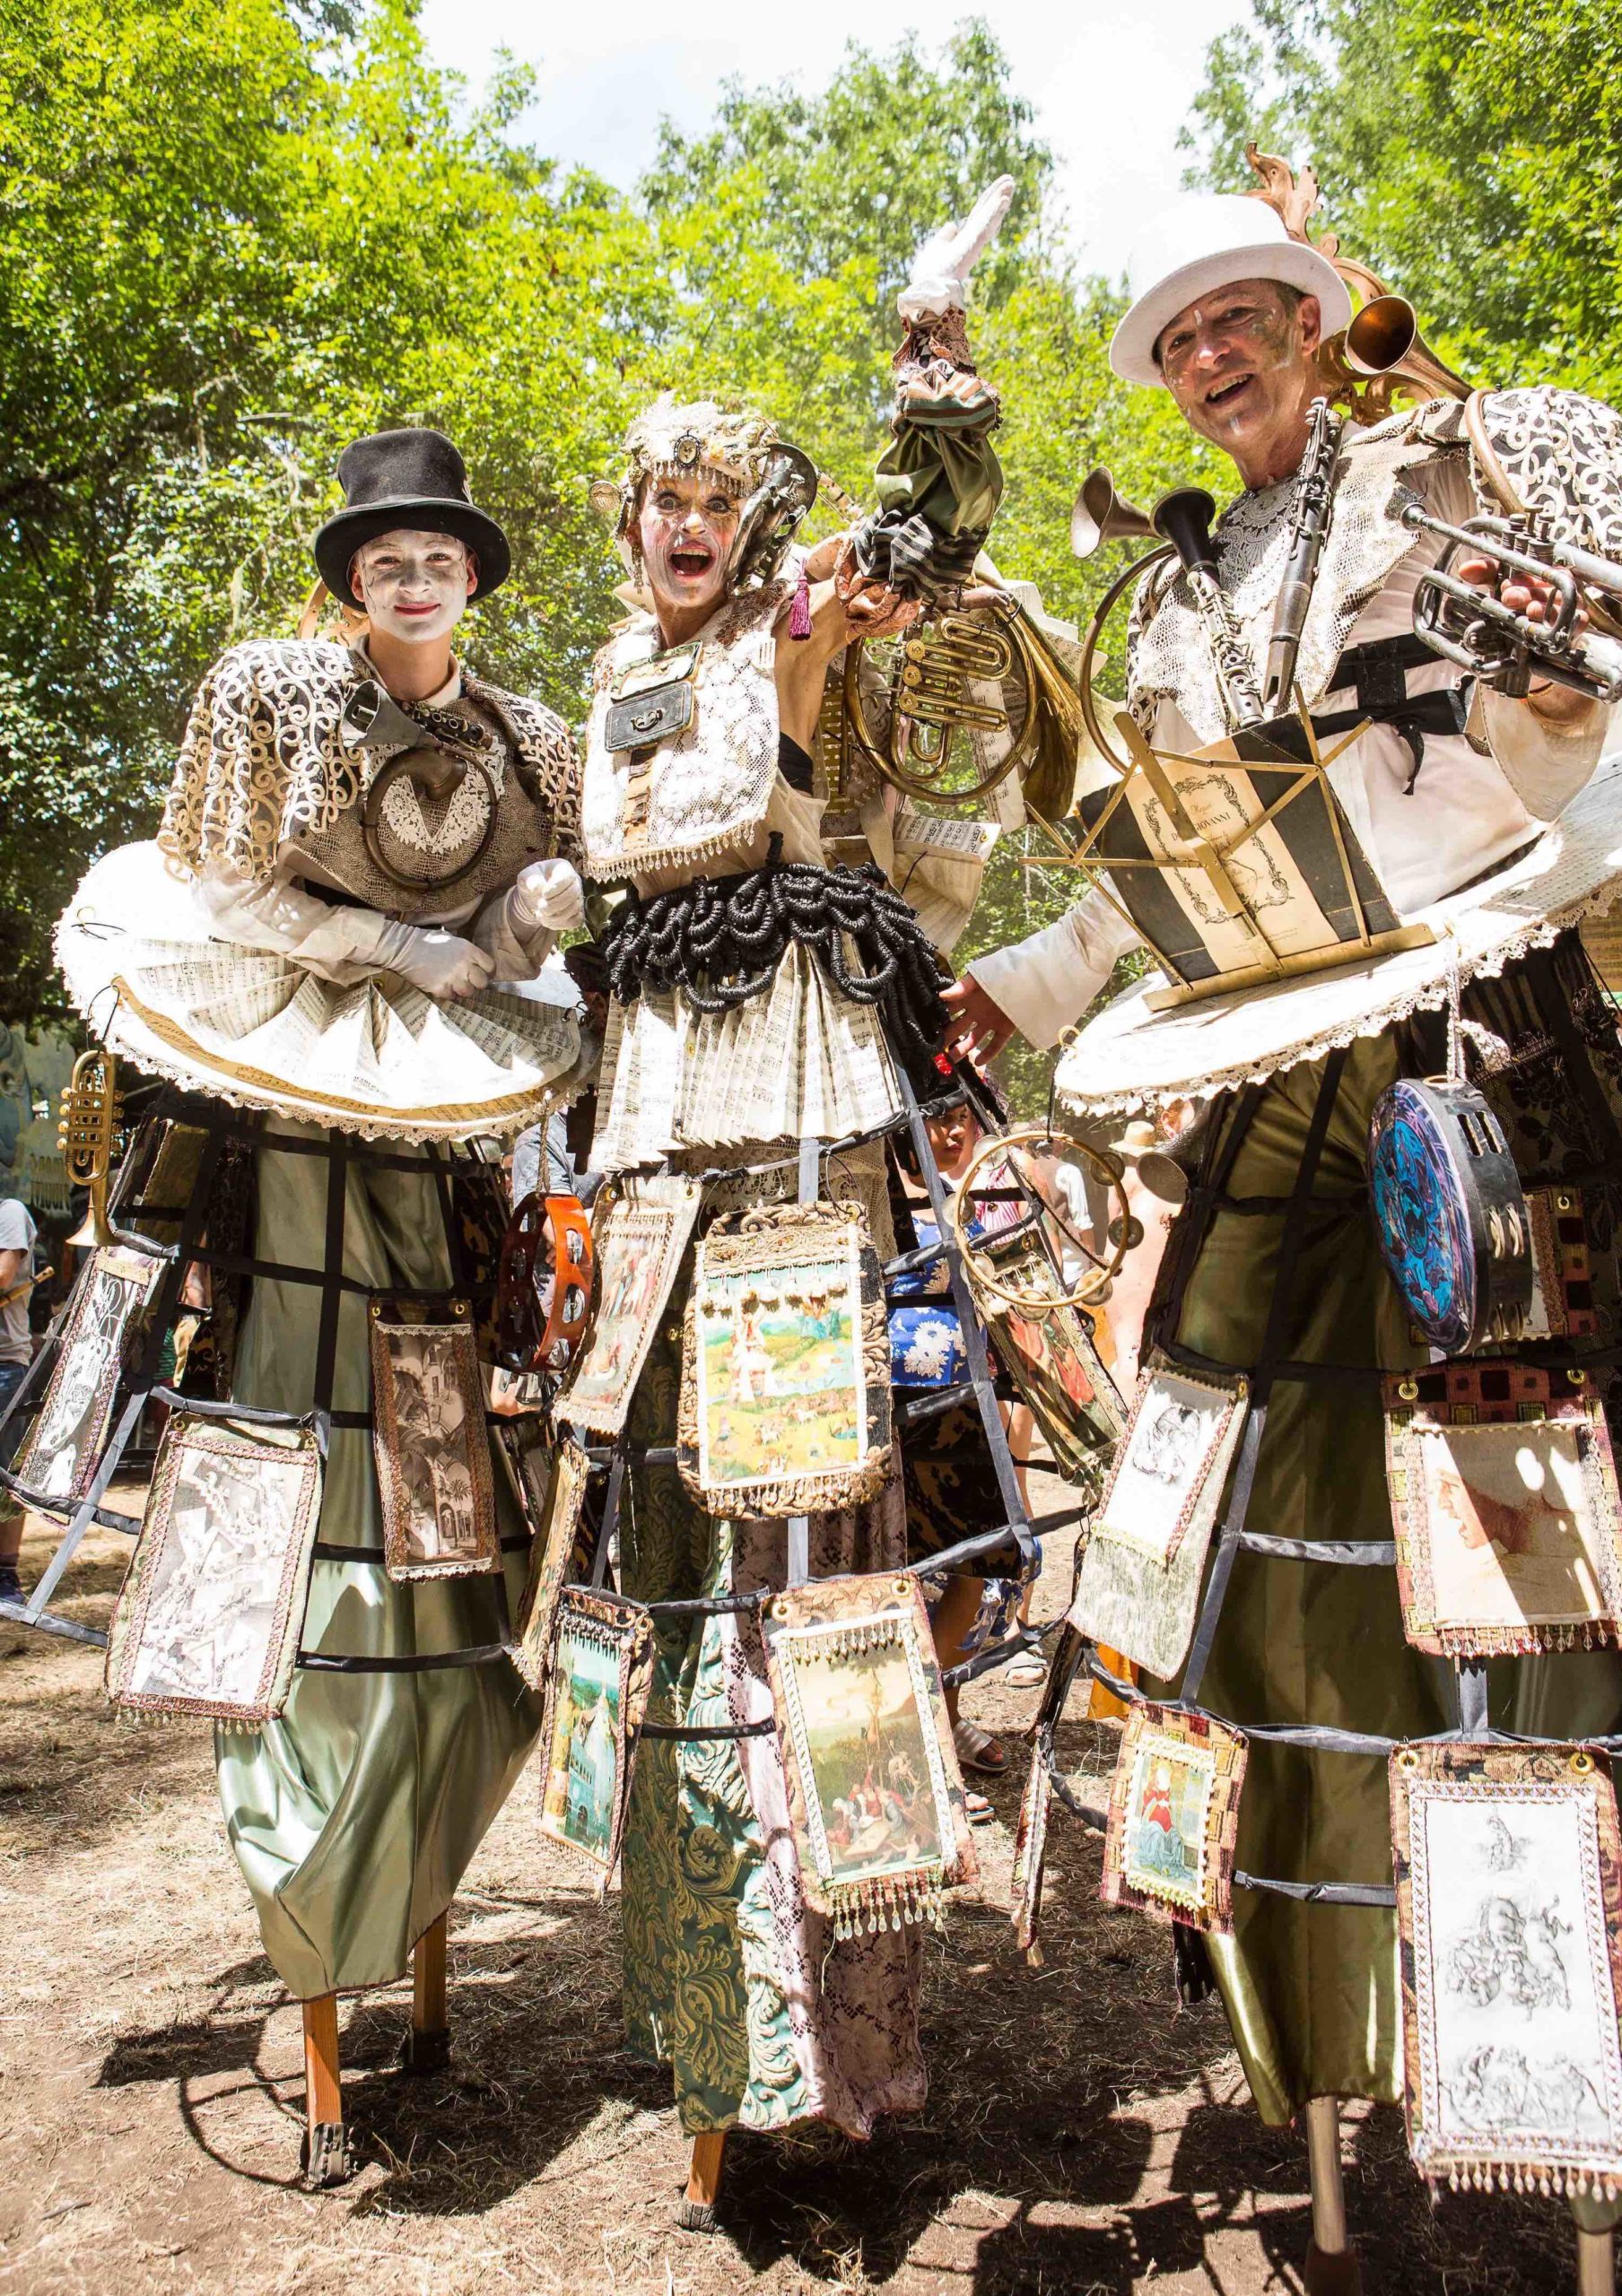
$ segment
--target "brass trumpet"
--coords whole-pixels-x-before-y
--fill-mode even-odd
[[[1388,293],[1371,298],[1356,314],[1345,332],[1344,354],[1347,366],[1359,378],[1407,385],[1428,397],[1447,396],[1468,401],[1474,387],[1443,361],[1426,343],[1419,331],[1414,306],[1401,295]]]
[[[58,1137],[70,1186],[87,1188],[90,1201],[85,1219],[67,1241],[76,1248],[102,1248],[123,1240],[107,1215],[107,1193],[115,1139],[121,1119],[121,1103],[117,1090],[117,1065],[113,1056],[99,1046],[82,1055],[75,1063],[67,1091],[63,1094]]]

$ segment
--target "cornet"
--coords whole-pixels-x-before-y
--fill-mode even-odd
[[[121,1117],[115,1058],[99,1046],[82,1055],[75,1063],[68,1089],[63,1095],[58,1137],[70,1186],[88,1188],[90,1200],[85,1220],[67,1241],[76,1248],[100,1248],[123,1241],[107,1216],[107,1194],[114,1143]]]
[[[1588,614],[1614,618],[1622,597],[1622,566],[1550,536],[1533,515],[1478,516],[1458,526],[1435,517],[1410,490],[1399,487],[1391,507],[1410,532],[1435,535],[1447,544],[1437,565],[1420,577],[1415,594],[1414,630],[1429,648],[1510,698],[1525,697],[1534,666],[1555,682],[1608,704],[1622,698],[1622,642],[1582,626]],[[1552,614],[1538,623],[1452,573],[1452,562],[1461,555],[1487,558],[1503,576],[1518,571],[1550,587],[1556,595]]]

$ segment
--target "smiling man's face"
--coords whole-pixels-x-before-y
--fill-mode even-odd
[[[1306,412],[1321,387],[1312,361],[1321,334],[1320,303],[1269,280],[1247,280],[1212,291],[1183,309],[1161,332],[1155,352],[1166,385],[1192,428],[1232,456],[1248,486],[1267,485],[1296,468],[1304,445]]]

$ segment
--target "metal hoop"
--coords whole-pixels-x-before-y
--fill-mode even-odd
[[[1173,545],[1164,544],[1128,566],[1108,588],[1090,621],[1083,646],[1078,681],[1081,709],[1087,732],[1099,753],[1123,775],[1131,770],[1132,759],[1112,747],[1094,707],[1092,669],[1096,649],[1106,619],[1128,586],[1150,568],[1175,555]]]
[[[955,1242],[966,1265],[972,1264],[976,1283],[1006,1305],[1036,1318],[1061,1306],[1085,1308],[1101,1300],[1121,1267],[1130,1247],[1132,1219],[1124,1187],[1124,1169],[1118,1159],[1045,1125],[1019,1126],[1001,1134],[989,1134],[975,1149],[947,1206]],[[1092,1269],[1072,1293],[1025,1292],[998,1277],[990,1261],[986,1239],[969,1236],[965,1209],[979,1166],[994,1157],[1038,1141],[1062,1144],[1080,1155],[1117,1199],[1120,1206],[1119,1240],[1109,1261]],[[1041,1197],[1027,1182],[1027,1191],[1041,1205]]]

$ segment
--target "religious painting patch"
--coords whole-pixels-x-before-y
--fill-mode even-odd
[[[763,1616],[768,1672],[789,1787],[790,1813],[807,1902],[833,1919],[836,1937],[850,1937],[935,1916],[942,1890],[976,1879],[977,1865],[921,1592],[914,1577],[899,1575],[820,1579],[774,1595]]]
[[[892,1472],[890,1378],[882,1273],[864,1219],[856,1205],[782,1205],[719,1222],[700,1242],[684,1338],[677,1464],[685,1486],[706,1510],[717,1515],[788,1516],[846,1507],[875,1496]]]
[[[605,1890],[617,1862],[628,1804],[631,1771],[651,1683],[653,1637],[647,1611],[615,1595],[570,1587],[558,1600],[541,1741],[545,1760],[540,1829],[551,1839],[581,1855],[595,1869]]]
[[[1192,1635],[1204,1561],[1249,1403],[1245,1378],[1197,1378],[1159,1365],[1146,1371],[1125,1436],[1091,1526],[1069,1617],[1083,1633],[1155,1674],[1169,1676],[1182,1664]]]
[[[1101,1892],[1103,1900],[1224,1935],[1232,1932],[1232,1882],[1239,1802],[1249,1751],[1243,1735],[1212,1718],[1146,1703],[1133,1708],[1125,1725],[1111,1788]]]
[[[451,1302],[452,1321],[432,1320],[429,1312],[373,1300],[371,1329],[375,1450],[383,1518],[386,1567],[391,1578],[405,1578],[493,1571],[501,1568],[490,1447],[486,1432],[484,1380],[466,1302]]]
[[[594,1227],[597,1264],[597,1304],[585,1344],[554,1407],[554,1421],[575,1422],[606,1435],[622,1431],[633,1391],[675,1282],[697,1213],[701,1194],[695,1182],[677,1175],[630,1183],[627,1195],[613,1198]]]
[[[83,1497],[97,1470],[113,1413],[119,1378],[166,1262],[131,1247],[118,1246],[94,1249],[80,1277],[60,1335],[57,1359],[39,1409],[18,1449],[13,1472],[29,1489],[44,1498],[72,1503]]]
[[[1622,1641],[1622,1503],[1603,1407],[1592,1395],[1549,1391],[1549,1374],[1540,1374],[1543,1396],[1523,1401],[1517,1417],[1481,1419],[1470,1406],[1418,1401],[1417,1381],[1387,1382],[1386,1448],[1405,1635],[1418,1648],[1451,1657],[1522,1654]]]
[[[1603,1757],[1579,1747],[1463,1744],[1399,1747],[1389,1767],[1403,2007],[1406,2108],[1410,2153],[1427,2179],[1479,2187],[1525,2184],[1612,2198],[1622,2193],[1622,2049],[1618,2005],[1622,1970],[1622,1848],[1610,1771]]]
[[[140,1535],[111,1622],[105,1665],[105,1686],[115,1703],[135,1711],[209,1717],[254,1728],[281,1715],[289,1692],[304,1618],[322,1483],[321,1457],[313,1433],[246,1430],[231,1422],[175,1414],[163,1431]]]

